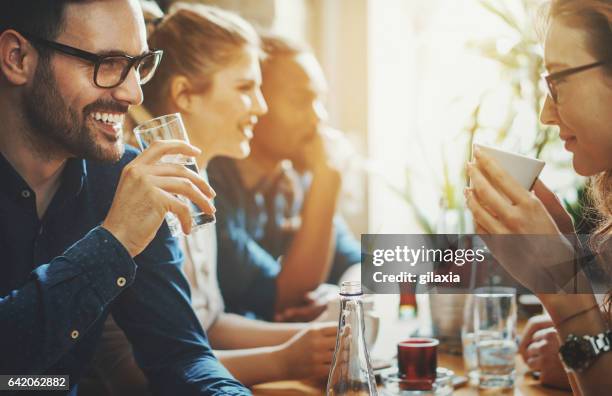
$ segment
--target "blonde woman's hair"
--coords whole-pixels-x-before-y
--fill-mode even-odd
[[[144,98],[144,106],[154,115],[159,115],[166,106],[170,92],[169,88],[171,77],[178,75],[187,77],[197,92],[204,92],[210,88],[215,73],[237,60],[241,55],[241,49],[252,47],[260,52],[260,40],[254,28],[246,21],[236,14],[206,5],[180,2],[172,5],[167,15],[159,22],[149,38],[149,47],[164,50],[164,56],[153,79],[143,86]]]

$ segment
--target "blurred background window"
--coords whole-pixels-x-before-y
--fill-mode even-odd
[[[330,125],[343,131],[360,157],[354,157],[361,169],[344,182],[345,192],[340,207],[354,233],[416,233],[424,231],[469,232],[469,219],[463,219],[464,166],[472,139],[547,160],[542,178],[570,204],[577,200],[576,188],[584,183],[571,170],[571,156],[563,151],[555,130],[539,124],[537,116],[544,96],[538,75],[542,72],[541,47],[536,33],[538,0],[199,0],[237,12],[257,25],[309,44],[321,63],[328,79],[330,88],[328,102]]]

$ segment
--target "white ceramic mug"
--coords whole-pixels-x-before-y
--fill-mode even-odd
[[[495,159],[499,166],[512,176],[517,182],[527,190],[531,190],[535,182],[545,165],[545,162],[541,160],[510,152],[501,150],[496,148],[480,144],[474,143],[473,148],[479,147],[478,148]]]

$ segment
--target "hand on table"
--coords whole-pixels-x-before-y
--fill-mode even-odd
[[[530,318],[525,328],[521,342],[519,346],[519,352],[530,369],[540,373],[540,380],[542,384],[563,389],[570,389],[569,380],[558,354],[560,342],[557,332],[554,327],[553,323],[548,315],[540,315]]]
[[[541,314],[530,317],[527,322],[523,331],[519,345],[519,352],[526,363],[528,358],[527,352],[527,348],[533,340],[533,336],[537,331],[548,328],[554,325],[550,317],[546,314]]]
[[[299,332],[282,345],[281,349],[284,365],[287,371],[286,378],[293,379],[302,379],[306,378],[325,379],[327,378],[334,353],[337,329],[337,323],[333,322],[323,322],[321,323],[314,323]]]
[[[338,298],[338,287],[330,284],[321,284],[314,290],[309,292],[304,296],[303,303],[297,306],[287,308],[276,314],[274,320],[278,322],[308,322],[313,320],[320,316],[327,308],[328,302]]]

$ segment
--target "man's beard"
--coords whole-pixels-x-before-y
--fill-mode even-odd
[[[62,98],[48,60],[41,60],[36,69],[32,89],[25,96],[23,102],[25,121],[33,147],[42,158],[51,158],[64,155],[91,160],[114,162],[118,161],[123,154],[125,148],[120,139],[109,149],[96,142],[95,133],[86,124],[87,119],[92,112],[104,110],[112,110],[122,112],[127,112],[127,106],[121,105],[115,102],[99,100],[84,107],[81,114],[66,104]]]

